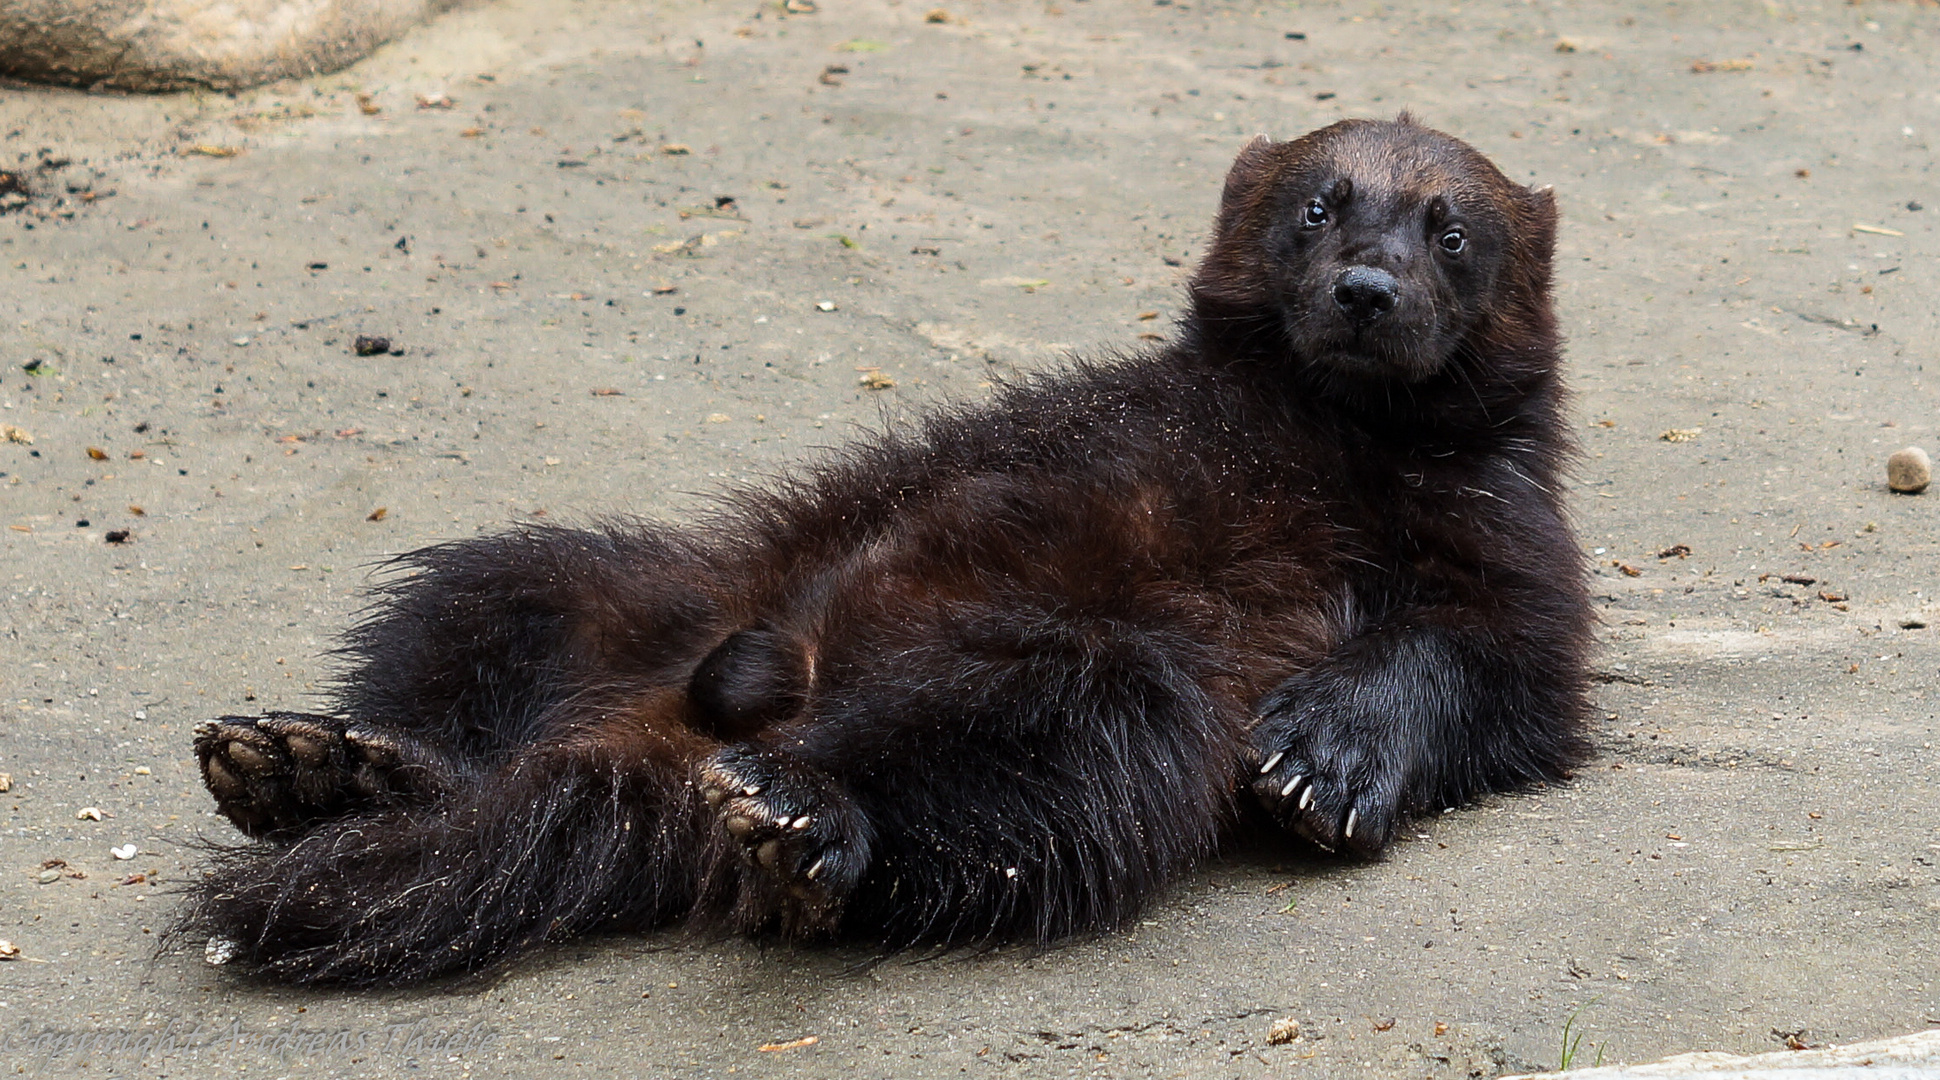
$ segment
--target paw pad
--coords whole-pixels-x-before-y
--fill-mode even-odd
[[[766,904],[791,933],[832,929],[842,901],[859,878],[866,863],[867,840],[861,818],[834,780],[804,764],[758,751],[731,749],[718,754],[702,766],[698,779],[700,790],[726,837],[741,850],[754,873],[755,890],[772,897]]]
[[[195,748],[205,783],[221,810],[241,831],[253,836],[283,835],[387,793],[405,789],[398,771],[399,743],[394,739],[351,727],[333,717],[276,712],[260,717],[225,717],[197,726]],[[422,786],[432,773],[421,767],[410,779]]]

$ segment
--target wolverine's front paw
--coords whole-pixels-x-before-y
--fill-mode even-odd
[[[1403,762],[1377,723],[1351,715],[1331,702],[1295,701],[1268,710],[1254,730],[1252,790],[1262,805],[1280,825],[1328,850],[1343,850],[1367,857],[1378,853],[1391,841],[1401,816],[1407,776]]]
[[[195,748],[206,788],[216,797],[218,808],[240,830],[251,836],[288,836],[315,822],[340,815],[381,796],[434,788],[438,774],[418,747],[388,734],[354,726],[334,717],[280,712],[258,717],[228,716],[197,726]]]
[[[842,905],[866,868],[871,844],[867,822],[837,782],[820,771],[782,754],[746,746],[722,750],[702,765],[698,779],[702,795],[715,812],[720,829],[745,855],[753,888],[744,899],[744,914],[755,919],[778,918],[784,933],[796,934],[834,930]]]

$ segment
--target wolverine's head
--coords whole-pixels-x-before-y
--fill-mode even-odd
[[[1259,137],[1242,150],[1227,179],[1212,246],[1192,285],[1196,311],[1209,333],[1219,334],[1221,321],[1246,325],[1254,348],[1343,382],[1420,383],[1446,368],[1465,347],[1507,331],[1549,333],[1547,291],[1556,219],[1553,196],[1512,182],[1476,150],[1451,136],[1422,127],[1405,114],[1394,122],[1344,121],[1285,143]]]

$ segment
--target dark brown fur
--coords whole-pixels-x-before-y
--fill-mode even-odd
[[[221,809],[261,842],[223,850],[187,926],[213,936],[250,968],[300,982],[401,982],[485,966],[524,946],[597,930],[719,915],[746,929],[860,935],[895,945],[1057,936],[1117,925],[1218,842],[1248,789],[1278,824],[1314,843],[1367,856],[1382,850],[1406,815],[1561,776],[1581,755],[1587,615],[1580,558],[1558,496],[1564,437],[1558,339],[1548,299],[1554,201],[1510,181],[1467,145],[1403,119],[1338,124],[1290,143],[1253,142],[1235,163],[1177,341],[1143,356],[1075,366],[861,445],[767,489],[735,492],[712,519],[684,528],[629,522],[591,530],[530,527],[408,554],[344,649],[351,662],[329,714],[229,718],[204,726],[196,747]]]

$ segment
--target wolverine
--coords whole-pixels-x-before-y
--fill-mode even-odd
[[[1557,216],[1553,193],[1512,182],[1473,147],[1402,117],[1343,121],[1287,142],[1255,138],[1230,167],[1208,249],[1172,341],[1139,354],[1080,361],[874,436],[764,485],[731,492],[685,526],[626,520],[581,529],[531,524],[398,556],[340,651],[345,664],[325,713],[227,717],[200,726],[194,748],[217,807],[250,841],[217,845],[178,933],[208,938],[209,958],[290,983],[400,984],[484,968],[546,941],[689,921],[763,934],[864,939],[892,947],[1047,940],[1122,925],[1250,815],[1263,815],[1297,843],[1372,858],[1410,816],[1561,778],[1587,754],[1585,666],[1590,624],[1581,554],[1566,519],[1561,482],[1571,451],[1549,279]]]

